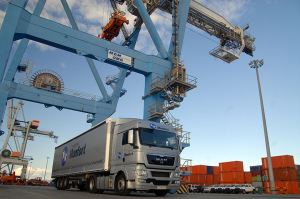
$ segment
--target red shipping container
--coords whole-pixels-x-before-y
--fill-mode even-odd
[[[212,185],[214,180],[213,179],[213,175],[206,175],[206,180],[205,185]]]
[[[192,175],[201,174],[207,174],[207,166],[203,165],[195,165],[193,166],[192,167]]]
[[[298,182],[292,181],[275,181],[275,190],[277,194],[299,194]],[[270,187],[270,183],[268,182],[264,182],[263,184],[265,193],[271,193]]]
[[[234,161],[230,162],[227,162],[219,163],[220,173],[227,172],[243,172],[244,170],[243,166],[243,162],[241,161]]]
[[[298,178],[296,169],[292,167],[288,167],[290,168],[275,168],[273,169],[274,179],[276,181],[297,181]],[[263,176],[268,176],[264,179],[268,181],[269,181],[269,170],[267,169],[265,170],[263,170]]]
[[[220,184],[220,174],[214,174],[213,177],[213,184]]]
[[[224,173],[220,173],[220,183],[223,184],[243,184],[245,180],[244,177],[244,172],[228,172]]]
[[[252,182],[252,176],[250,172],[244,172],[244,177],[246,185],[247,184],[251,184]]]
[[[213,173],[214,175],[219,174],[220,174],[220,168],[217,166],[213,166]]]
[[[293,156],[289,155],[284,155],[282,156],[273,156],[272,159],[272,163],[273,169],[276,168],[280,168],[295,167],[294,159]],[[262,169],[264,170],[268,168],[268,162],[266,157],[264,158],[262,158]]]

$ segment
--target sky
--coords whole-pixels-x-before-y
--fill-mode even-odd
[[[182,151],[182,158],[192,159],[193,164],[218,165],[219,162],[240,160],[244,162],[244,169],[249,171],[249,166],[261,164],[261,158],[266,156],[261,115],[255,71],[249,67],[248,63],[254,59],[264,59],[264,65],[260,70],[260,74],[272,155],[293,155],[296,163],[300,164],[300,149],[299,145],[300,135],[300,62],[299,39],[300,24],[298,20],[300,16],[300,0],[201,0],[203,4],[221,14],[234,24],[240,26],[250,25],[248,32],[255,37],[256,50],[253,58],[242,53],[240,59],[228,64],[209,55],[209,51],[218,45],[218,40],[202,31],[187,24],[181,58],[186,66],[188,73],[198,78],[198,84],[196,88],[189,92],[180,107],[171,112],[175,117],[179,119],[185,130],[191,132],[191,146]],[[28,144],[26,155],[30,155],[34,159],[31,164],[31,177],[43,176],[47,156],[50,158],[46,177],[50,178],[54,151],[54,147],[72,138],[91,127],[86,122],[86,114],[65,109],[60,111],[52,107],[46,109],[43,105],[25,102],[24,109],[27,120],[37,119],[41,121],[40,130],[54,131],[59,137],[57,143],[46,137],[35,136],[35,141]],[[65,88],[97,96],[101,95],[84,58],[70,53],[31,41],[21,62],[32,65],[32,74],[43,69],[51,69],[60,75],[64,82]],[[96,35],[101,31],[101,27],[107,23],[111,9],[107,1],[99,0],[80,1],[68,0],[73,13],[81,31]],[[112,117],[129,117],[142,118],[143,112],[144,76],[133,73],[125,80],[124,87],[128,92],[119,100],[116,113]],[[157,11],[151,16],[164,43],[167,47],[171,34],[171,17],[162,11]],[[59,0],[48,0],[41,16],[69,26],[68,22]],[[144,25],[135,49],[154,56],[157,52]],[[100,62],[96,62],[97,68],[103,80],[106,76],[116,74],[118,68]],[[3,21],[7,4],[7,0],[0,0],[0,25]],[[37,0],[29,0],[28,10],[31,12]],[[127,29],[131,31],[134,17],[127,13],[130,23]],[[26,80],[23,74],[16,74],[16,81]],[[113,42],[120,43],[124,40],[121,34]],[[1,128],[7,131],[5,122]],[[0,145],[3,141],[4,136],[0,136]],[[119,8],[126,11],[126,5]],[[13,48],[12,55],[17,44]]]

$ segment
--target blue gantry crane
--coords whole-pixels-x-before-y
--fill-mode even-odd
[[[185,96],[186,92],[196,87],[197,79],[187,74],[185,65],[181,61],[180,57],[187,22],[200,29],[220,39],[220,45],[209,54],[229,63],[239,58],[242,52],[252,55],[254,48],[254,39],[245,33],[246,28],[242,28],[232,25],[220,15],[207,8],[195,0],[110,0],[111,5],[115,12],[118,8],[118,4],[127,4],[127,10],[136,17],[133,31],[129,34],[124,26],[120,27],[125,39],[122,45],[117,44],[80,31],[74,18],[72,12],[66,0],[60,0],[71,26],[69,27],[44,18],[40,17],[46,0],[38,0],[32,14],[25,9],[28,0],[11,0],[7,8],[5,16],[0,33],[0,114],[1,124],[4,114],[7,100],[15,98],[51,106],[83,112],[89,114],[88,121],[94,125],[112,115],[115,111],[119,98],[127,92],[122,88],[126,77],[132,72],[139,73],[145,77],[144,109],[144,119],[162,122],[174,126],[179,132],[183,133],[182,127],[169,111],[179,107]],[[88,64],[101,93],[101,99],[89,99],[62,92],[59,78],[55,78],[52,73],[45,73],[39,74],[37,83],[27,85],[14,81],[14,77],[17,71],[26,71],[26,66],[22,65],[21,61],[30,40],[38,42],[85,57]],[[150,16],[157,8],[172,15],[172,37],[168,50],[164,45]],[[134,49],[143,23],[149,33],[158,52],[158,55],[148,55]],[[120,72],[116,75],[108,78],[103,82],[96,68],[94,61],[104,62],[118,67]],[[19,41],[15,54],[11,55],[12,46],[15,41]],[[112,94],[108,94],[104,84],[109,85],[113,90]],[[10,55],[12,59],[8,63]]]

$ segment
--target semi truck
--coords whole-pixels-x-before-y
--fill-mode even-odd
[[[118,194],[122,195],[126,195],[133,191],[141,191],[154,193],[158,196],[164,196],[172,190],[176,190],[180,185],[180,173],[179,169],[180,163],[180,143],[178,137],[174,128],[162,124],[140,119],[119,118],[117,119],[109,118],[74,138],[56,147],[53,161],[52,174],[57,190],[65,190],[74,187],[94,193],[102,193],[107,190],[114,191]]]

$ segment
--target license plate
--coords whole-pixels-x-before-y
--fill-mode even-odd
[[[163,189],[167,189],[167,186],[157,186],[157,189],[161,189],[159,190]]]

